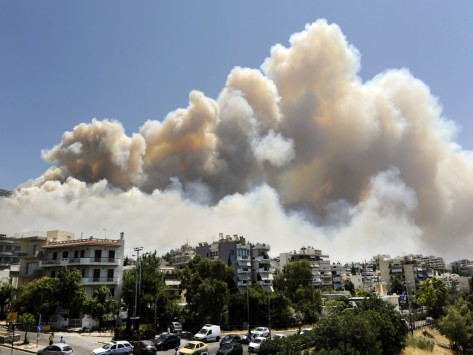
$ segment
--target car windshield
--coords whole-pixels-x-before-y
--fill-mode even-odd
[[[160,335],[156,340],[156,341],[160,341],[165,340],[168,338],[168,335]]]
[[[108,343],[102,346],[103,349],[108,349],[115,344],[112,343]]]
[[[221,348],[224,349],[228,349],[233,347],[233,344],[231,343],[226,343],[222,344]]]
[[[255,339],[251,342],[258,344],[262,342],[262,339],[259,339],[257,338]]]
[[[200,330],[199,333],[200,334],[206,334],[208,330],[204,328]]]
[[[194,349],[198,346],[197,345],[193,343],[189,343],[185,345],[184,348],[190,349]]]

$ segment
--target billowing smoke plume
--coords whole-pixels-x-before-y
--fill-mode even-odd
[[[415,252],[432,253],[451,259],[466,257],[464,250],[473,250],[473,219],[468,216],[473,206],[473,157],[454,143],[455,125],[442,117],[441,108],[427,86],[405,70],[389,70],[364,83],[359,77],[360,55],[347,41],[338,27],[320,20],[292,36],[289,48],[275,45],[260,70],[236,67],[229,75],[224,88],[216,101],[197,91],[190,92],[189,107],[171,112],[162,121],[147,121],[130,137],[119,122],[111,120],[95,120],[77,125],[71,132],[66,132],[58,145],[43,153],[44,160],[55,165],[40,177],[22,186],[11,198],[1,201],[0,223],[13,231],[63,229],[90,234],[105,227],[116,235],[123,230],[128,237],[127,248],[140,245],[163,252],[187,242],[210,241],[220,232],[243,235],[253,242],[268,242],[275,253],[311,245],[331,255],[332,260],[346,261],[369,257],[378,253],[397,255]]]

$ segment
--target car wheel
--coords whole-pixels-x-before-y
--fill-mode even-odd
[[[203,340],[204,343],[207,343],[207,339],[205,337]]]
[[[219,342],[220,339],[218,335],[216,338],[216,342]]]

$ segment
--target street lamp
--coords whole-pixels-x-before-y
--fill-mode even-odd
[[[136,331],[137,308],[138,306],[138,295],[139,287],[141,283],[141,270],[140,263],[139,254],[143,247],[135,247],[134,250],[137,254],[137,262],[135,270],[136,271],[135,282],[135,301],[133,317],[134,321],[134,330]]]

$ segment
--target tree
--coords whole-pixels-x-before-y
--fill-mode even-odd
[[[10,283],[2,283],[0,286],[0,316],[1,320],[6,318],[5,311],[5,307],[7,303],[7,302],[11,301],[12,295],[12,291],[13,289]]]
[[[441,333],[449,339],[452,345],[461,347],[464,353],[473,346],[473,313],[469,308],[467,302],[462,299],[458,299],[454,305],[448,307],[446,315],[439,320],[438,319],[437,325]]]
[[[93,291],[93,298],[86,298],[85,302],[84,307],[85,312],[90,315],[93,319],[97,320],[99,324],[99,328],[100,330],[107,315],[108,316],[114,316],[118,311],[118,305],[116,301],[112,298],[109,288],[103,285],[99,288]]]
[[[19,292],[19,299],[15,306],[20,313],[29,313],[37,315],[41,314],[46,318],[52,315],[56,310],[58,302],[58,297],[57,290],[59,286],[57,279],[53,279],[46,276],[39,279],[31,281],[22,287]]]
[[[289,299],[296,312],[302,314],[302,321],[310,323],[316,322],[322,309],[320,291],[313,288],[312,265],[306,261],[299,261],[290,263],[284,266],[282,272],[275,277],[273,284],[276,291],[279,292]]]
[[[131,318],[134,312],[136,287],[138,274],[141,275],[138,280],[141,286],[139,290],[137,299],[138,303],[136,313],[140,318],[140,322],[154,323],[154,315],[156,315],[160,324],[165,326],[170,321],[177,316],[176,311],[180,309],[177,304],[178,296],[177,289],[173,289],[166,286],[163,275],[159,270],[161,261],[156,252],[143,254],[135,265],[135,269],[125,271],[123,275],[123,285],[121,297],[126,305],[128,310],[128,320]],[[127,321],[127,330],[131,330],[131,323]],[[135,326],[139,327],[136,323]]]
[[[181,275],[182,281],[181,280],[182,287],[186,290],[187,310],[186,316],[189,325],[196,329],[205,323],[210,323],[223,324],[227,323],[228,306],[230,290],[236,290],[234,279],[234,270],[221,261],[205,259],[198,256],[190,261],[182,271]]]
[[[33,327],[36,321],[34,315],[29,313],[24,313],[19,316],[19,322],[21,326],[25,332],[24,338],[24,342],[26,345],[29,341],[27,335],[29,330]]]
[[[345,291],[349,291],[351,295],[355,295],[355,287],[352,281],[347,279],[347,280],[344,281],[344,289]]]
[[[338,314],[330,312],[321,318],[314,331],[314,341],[322,352],[329,353],[354,354],[399,354],[404,347],[407,334],[407,328],[404,324],[398,312],[395,311],[393,306],[385,302],[376,296],[371,296],[360,303],[357,308],[347,308],[343,310],[338,309]],[[337,308],[334,308],[334,312],[337,312]]]
[[[81,284],[81,272],[76,268],[70,268],[64,267],[59,270],[58,277],[58,287],[57,291],[60,296],[58,299],[60,306],[68,311],[70,317],[75,318],[80,315],[86,298],[86,294],[84,288]]]
[[[391,279],[391,286],[390,290],[391,294],[395,294],[400,295],[404,293],[404,290],[403,285],[399,277],[395,275]]]
[[[416,302],[421,305],[427,306],[429,315],[435,319],[439,318],[443,315],[444,311],[443,309],[446,305],[448,300],[449,292],[447,287],[440,279],[436,278],[430,278],[420,283],[419,289],[416,293]]]

